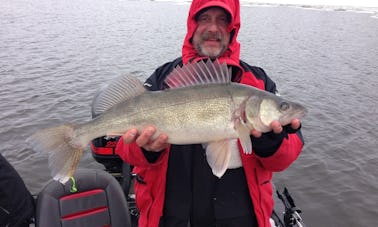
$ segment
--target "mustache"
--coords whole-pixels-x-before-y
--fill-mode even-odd
[[[204,40],[213,40],[222,41],[223,39],[223,38],[219,32],[206,32],[202,34],[201,37]]]

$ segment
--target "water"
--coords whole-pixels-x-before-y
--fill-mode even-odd
[[[304,211],[303,216],[307,226],[377,226],[378,176],[377,132],[378,112],[378,20],[373,14],[328,10],[315,10],[291,7],[257,7],[247,4],[242,7],[242,27],[239,37],[242,47],[241,58],[250,63],[263,67],[276,82],[282,95],[305,104],[309,110],[309,115],[302,121],[306,144],[301,157],[287,171],[274,175],[277,185],[287,185],[296,200],[297,205]],[[82,122],[90,119],[90,106],[92,97],[102,84],[124,73],[133,73],[143,80],[158,66],[179,56],[186,29],[186,19],[188,4],[149,1],[71,0],[66,1],[48,0],[33,1],[21,0],[2,0],[0,6],[0,135],[2,143],[0,151],[17,169],[33,194],[37,194],[50,178],[45,156],[33,153],[24,141],[36,129],[67,122]],[[87,151],[80,164],[80,168],[102,168]]]

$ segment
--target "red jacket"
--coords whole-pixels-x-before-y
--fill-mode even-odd
[[[275,85],[261,68],[252,67],[239,60],[240,46],[237,40],[237,36],[240,26],[240,8],[238,0],[193,0],[189,13],[188,20],[188,30],[184,42],[182,52],[182,58],[166,64],[156,70],[154,74],[147,81],[149,90],[156,90],[163,89],[162,81],[167,74],[178,64],[186,63],[190,61],[195,61],[199,58],[190,41],[196,28],[196,22],[193,16],[202,9],[211,6],[219,6],[227,10],[231,16],[231,22],[228,30],[233,33],[228,50],[220,59],[221,62],[226,61],[228,65],[232,65],[240,70],[239,77],[235,81],[272,92],[276,91]],[[281,171],[287,168],[298,156],[303,146],[303,142],[300,133],[287,135],[273,152],[266,156],[260,155],[258,151],[253,146],[254,152],[251,154],[245,154],[239,143],[239,148],[243,166],[246,176],[252,202],[253,202],[254,210],[259,226],[270,226],[269,219],[272,213],[273,208],[272,187],[271,181],[273,172]],[[164,200],[165,202],[166,176],[170,149],[163,151],[155,163],[149,163],[141,150],[135,143],[131,144],[124,144],[121,138],[116,148],[116,153],[126,162],[134,166],[133,172],[138,175],[139,180],[135,184],[136,202],[140,212],[139,223],[139,227],[155,227],[159,225],[160,218],[163,214]]]

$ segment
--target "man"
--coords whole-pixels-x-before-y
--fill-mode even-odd
[[[270,226],[269,219],[273,210],[272,187],[271,183],[272,172],[284,170],[297,158],[303,146],[303,142],[300,132],[300,120],[294,119],[289,126],[282,126],[277,120],[271,124],[272,132],[264,133],[253,130],[251,134],[253,154],[244,154],[241,147],[236,144],[234,148],[241,159],[242,166],[230,169],[220,178],[214,176],[206,160],[205,152],[201,144],[183,145],[167,145],[167,134],[160,134],[155,140],[151,140],[156,130],[153,126],[145,128],[142,132],[132,129],[125,133],[117,146],[116,151],[123,160],[134,166],[133,172],[137,175],[135,187],[137,204],[140,211],[139,226],[185,226]],[[145,87],[150,90],[160,90],[165,89],[164,78],[177,66],[205,59],[219,59],[219,62],[225,62],[232,70],[234,82],[242,83],[272,92],[276,92],[275,84],[265,73],[261,68],[251,66],[239,59],[240,51],[240,45],[237,40],[237,36],[240,26],[240,6],[238,0],[193,0],[189,13],[187,24],[187,34],[184,41],[181,57],[158,68],[146,82]]]

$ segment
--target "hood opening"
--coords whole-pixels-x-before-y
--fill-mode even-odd
[[[230,18],[229,17],[230,24],[229,22],[230,41],[227,50],[217,59],[221,62],[225,62],[229,65],[240,67],[240,44],[237,40],[238,33],[240,28],[240,7],[239,0],[193,0],[191,4],[187,20],[187,32],[184,41],[182,49],[182,58],[184,64],[206,58],[207,57],[200,56],[196,51],[192,43],[192,38],[197,28],[197,22],[198,16],[210,7],[218,7],[223,9],[227,14]]]

